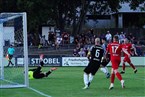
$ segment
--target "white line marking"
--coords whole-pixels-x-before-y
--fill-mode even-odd
[[[30,87],[27,88],[43,96],[48,97],[53,97],[51,96],[46,94],[40,91]]]
[[[133,78],[136,79],[141,80],[145,80],[145,79],[141,78]]]

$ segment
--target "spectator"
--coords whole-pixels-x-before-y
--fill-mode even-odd
[[[38,47],[40,49],[42,47],[47,45],[45,38],[45,34],[44,36],[40,37],[40,43]]]
[[[119,37],[120,40],[120,36],[118,32],[114,35],[117,36]]]
[[[74,38],[74,42],[73,42],[76,46],[79,42],[79,35],[78,35]]]
[[[130,40],[131,40],[133,36],[132,33],[129,33],[128,37],[126,37]]]
[[[62,36],[63,42],[63,44],[68,44],[69,42],[69,34],[67,32],[63,32]]]
[[[104,33],[100,35],[100,39],[101,39],[105,38],[105,34]]]
[[[78,53],[80,57],[85,57],[86,55],[86,51],[85,53],[84,48],[81,48],[79,52]]]
[[[124,40],[126,38],[124,33],[122,31],[120,35],[119,36],[120,42],[121,44]]]
[[[59,49],[60,45],[62,41],[61,35],[60,37],[59,35],[56,39],[55,46],[56,44],[56,49]]]
[[[79,55],[77,49],[74,49],[73,51],[73,55],[74,57],[78,57]]]
[[[112,34],[111,36],[110,31],[107,31],[107,33],[105,37],[108,43],[109,42],[112,40]]]
[[[50,44],[54,44],[55,40],[55,33],[53,32],[49,32],[48,40]]]

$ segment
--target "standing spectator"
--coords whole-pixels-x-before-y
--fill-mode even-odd
[[[109,42],[112,40],[112,34],[111,36],[110,31],[107,31],[107,33],[105,37],[108,43]]]
[[[122,31],[120,35],[119,34],[120,42],[121,44],[123,42],[125,38],[125,35]]]
[[[9,67],[11,63],[12,66],[14,66],[14,65],[11,60],[13,57],[13,53],[14,55],[15,50],[11,44],[7,51],[8,60],[8,64],[7,67]]]

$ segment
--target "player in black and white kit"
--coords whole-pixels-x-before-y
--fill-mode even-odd
[[[89,88],[90,84],[93,79],[94,76],[100,67],[101,62],[103,55],[104,51],[101,45],[100,44],[100,38],[96,38],[95,41],[95,45],[91,47],[90,51],[89,51],[87,56],[89,60],[89,64],[88,65],[84,70],[84,83],[85,87],[82,89],[86,89]]]

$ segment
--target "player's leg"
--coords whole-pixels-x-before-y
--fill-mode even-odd
[[[94,61],[92,63],[91,70],[89,75],[89,79],[88,86],[89,87],[96,73],[99,69],[100,67],[100,63],[98,63]]]
[[[126,87],[124,85],[124,80],[123,80],[121,75],[118,71],[118,69],[115,69],[114,72],[118,79],[120,80],[122,88]]]
[[[48,72],[45,73],[45,77],[49,77],[47,76],[49,75],[54,71],[58,69],[55,67],[51,68]]]
[[[118,68],[121,60],[119,58],[118,60],[112,61],[112,65],[113,71],[118,79],[120,80],[122,88],[124,88],[124,80],[123,80],[121,75],[118,71]]]
[[[108,70],[107,65],[109,62],[110,61],[105,61],[101,62],[102,67],[100,69],[106,76],[106,78],[110,78],[110,74]]]
[[[11,66],[9,65],[12,64],[12,67],[14,65],[11,61],[13,56],[12,55],[8,55],[8,63],[7,67]]]
[[[137,71],[137,70],[131,61],[131,59],[129,57],[127,61],[130,66],[134,69],[134,73],[138,72]]]
[[[8,58],[8,63],[7,67],[11,66],[10,65],[10,60]]]
[[[89,78],[88,87],[89,87],[94,77],[95,76],[91,73],[89,74]]]
[[[100,69],[106,76],[106,78],[110,78],[110,74],[107,67],[101,67]]]
[[[89,73],[88,75],[85,71],[83,75],[84,85],[85,85],[83,89],[87,89],[88,88],[89,78]]]
[[[53,71],[57,69],[55,68],[56,69],[52,68],[54,69],[50,68],[52,69],[45,73],[39,72],[36,73],[36,71],[33,76],[34,76],[34,78],[38,79],[46,77],[48,77],[48,74],[49,76],[52,72]]]
[[[124,57],[122,67],[122,71],[119,73],[124,74],[125,73],[125,69],[126,65],[125,67],[126,57]]]
[[[113,68],[111,70],[111,80],[110,78],[111,83],[109,88],[110,90],[114,88],[114,86],[115,74]]]
[[[88,89],[89,87],[89,74],[91,73],[92,63],[93,62],[89,62],[88,66],[84,69],[83,79],[84,83],[84,85],[85,85],[83,89]]]

